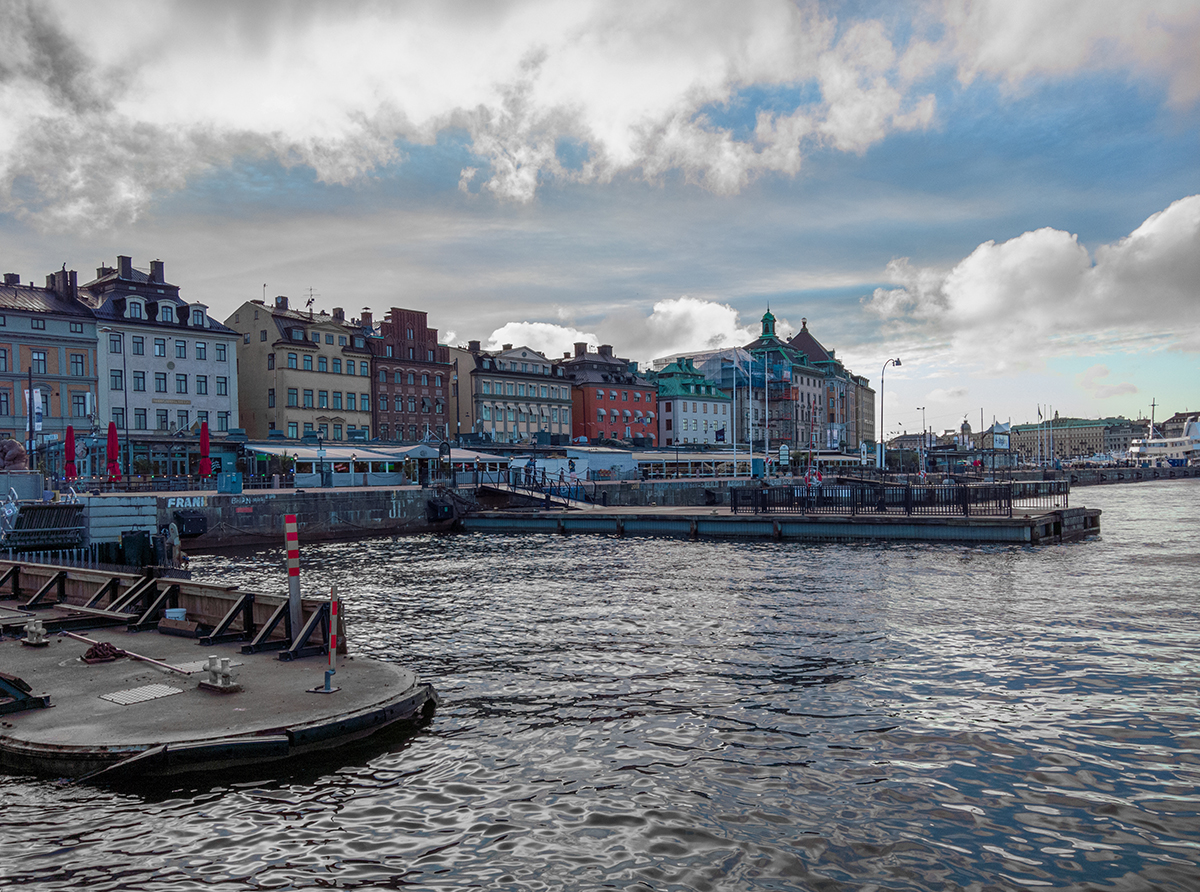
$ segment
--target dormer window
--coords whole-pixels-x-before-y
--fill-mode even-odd
[[[198,327],[205,327],[205,313],[203,309],[192,309],[191,318],[191,325]]]
[[[143,314],[142,305],[140,301],[130,301],[127,306],[126,313],[127,318],[134,319],[143,319]]]
[[[295,341],[299,341],[304,340],[304,330],[297,328],[291,330],[292,339]]]
[[[166,323],[174,323],[174,310],[172,306],[168,304],[160,304],[160,321]]]

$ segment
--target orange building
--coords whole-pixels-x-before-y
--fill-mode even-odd
[[[588,443],[603,440],[629,441],[636,445],[657,446],[657,386],[638,374],[636,363],[613,356],[611,345],[600,345],[594,353],[588,352],[586,343],[576,343],[574,356],[567,355],[557,365],[572,384],[572,439],[586,438]]]

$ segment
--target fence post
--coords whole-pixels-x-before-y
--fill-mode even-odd
[[[910,483],[906,483],[905,494],[905,510],[906,516],[911,516],[913,503],[912,500],[912,487]]]

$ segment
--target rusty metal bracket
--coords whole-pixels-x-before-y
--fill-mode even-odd
[[[7,714],[31,709],[46,708],[50,706],[50,699],[48,695],[33,695],[30,685],[21,678],[0,671],[0,714]]]

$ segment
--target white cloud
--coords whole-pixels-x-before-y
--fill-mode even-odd
[[[934,111],[933,97],[906,93],[924,55],[899,57],[884,26],[871,20],[849,25],[839,39],[836,21],[814,4],[767,0],[739,4],[703,3],[516,2],[489,4],[157,4],[60,0],[55,4],[11,3],[0,9],[0,118],[0,195],[7,210],[32,216],[41,226],[99,225],[136,214],[158,193],[178,189],[199,172],[228,165],[239,156],[310,166],[322,182],[348,183],[387,163],[404,161],[396,140],[429,144],[448,131],[466,132],[482,164],[464,167],[458,186],[527,202],[545,180],[604,182],[621,173],[656,179],[671,170],[716,192],[735,192],[761,171],[797,172],[805,146],[821,142],[858,153],[895,130],[928,126]],[[794,89],[793,106],[759,112],[749,133],[715,124],[705,110],[734,102],[750,87],[763,87],[784,98]],[[566,169],[556,155],[563,138],[585,149],[584,163]]]
[[[1125,0],[969,0],[943,0],[942,15],[951,52],[958,58],[959,78],[968,83],[978,75],[996,76],[1015,86],[1030,76],[1069,74],[1086,68],[1132,68],[1150,71],[1167,82],[1170,100],[1181,106],[1200,100],[1200,5],[1192,0],[1159,0],[1150,3]]]
[[[594,347],[600,343],[597,335],[567,326],[541,322],[509,322],[497,329],[490,335],[484,348],[488,350],[499,350],[506,344],[530,347],[544,354],[550,359],[557,359],[565,353],[573,353],[573,345],[578,342],[585,342]]]
[[[1051,356],[1088,347],[1200,349],[1200,194],[1182,199],[1152,216],[1127,237],[1096,249],[1094,261],[1073,234],[1048,228],[1027,232],[1004,243],[986,242],[950,270],[914,267],[904,258],[889,263],[887,274],[899,288],[878,288],[867,302],[868,309],[895,324],[894,332],[949,337],[959,356],[997,366],[1032,364]]]

